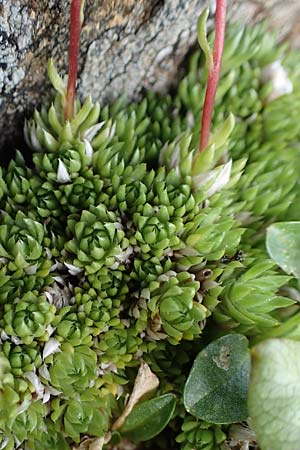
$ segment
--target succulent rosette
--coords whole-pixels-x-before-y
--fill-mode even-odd
[[[182,339],[193,339],[201,333],[201,329],[204,325],[206,317],[210,314],[206,307],[201,303],[202,297],[198,292],[200,288],[200,283],[195,280],[195,276],[185,272],[176,273],[172,270],[162,275],[158,276],[157,281],[150,282],[149,286],[141,291],[140,296],[136,303],[131,310],[131,315],[137,319],[136,327],[140,331],[145,330],[150,338],[154,340],[168,339],[170,343],[176,344]]]
[[[141,214],[136,212],[133,216],[133,223],[136,228],[135,233],[131,236],[129,241],[131,245],[137,247],[137,252],[141,252],[144,258],[150,257],[150,255],[162,257],[169,251],[176,250],[183,246],[178,234],[181,227],[181,223],[180,219],[176,220],[170,220],[170,216],[167,207],[163,206],[156,208],[146,204]]]
[[[11,430],[13,435],[16,442],[22,442],[29,437],[32,432],[37,429],[39,430],[43,428],[44,419],[47,413],[47,406],[41,401],[34,401],[24,411],[19,413],[15,419],[12,426]]]
[[[20,376],[26,372],[34,371],[39,368],[42,364],[42,356],[39,348],[35,345],[30,346],[20,345],[15,345],[15,343],[11,342],[8,335],[2,333],[2,342],[3,340],[2,349],[3,354],[10,361],[11,371],[14,376]]]
[[[108,327],[116,327],[120,322],[119,314],[120,312],[120,300],[117,298],[102,298],[96,290],[91,288],[87,290],[77,287],[79,288],[75,288],[75,306],[78,316],[87,326],[92,327],[94,335],[97,335]]]
[[[152,331],[155,337],[155,325],[158,316],[160,318],[162,329],[168,336],[170,343],[176,343],[182,339],[193,339],[196,335],[200,334],[203,323],[208,314],[206,307],[201,304],[201,298],[197,297],[197,292],[199,289],[199,282],[195,281],[189,273],[185,272],[181,272],[178,274],[171,274],[170,278],[164,283],[160,287],[157,293],[154,291],[150,298],[148,305],[151,315],[151,323],[148,329],[151,334]]]
[[[85,391],[96,378],[97,360],[95,352],[85,345],[74,347],[70,344],[66,343],[60,347],[60,351],[52,356],[52,361],[49,370],[51,385],[68,396],[73,396],[76,392],[80,393]]]
[[[5,182],[7,192],[9,196],[9,202],[6,202],[6,208],[7,212],[11,213],[15,213],[21,208],[24,203],[27,204],[28,200],[32,194],[31,195],[30,188],[31,185],[30,180],[31,176],[33,175],[32,170],[26,167],[25,161],[21,153],[17,150],[15,160],[10,161],[7,171],[5,174],[5,179],[3,179],[4,184]],[[2,173],[1,175],[0,181],[2,178]],[[5,197],[3,198],[7,201]]]
[[[58,316],[57,321],[58,323],[56,327],[54,336],[58,341],[63,342],[65,341],[69,343],[74,346],[85,345],[91,346],[92,342],[92,336],[91,321],[87,320],[80,312],[72,311],[70,307],[66,306],[61,309]]]
[[[2,328],[7,335],[19,338],[24,344],[31,344],[35,339],[38,341],[47,341],[49,337],[49,333],[51,329],[51,323],[54,318],[56,310],[55,306],[50,304],[47,300],[45,295],[38,295],[34,291],[26,293],[22,298],[16,300],[12,303],[8,303],[4,305],[4,310],[1,315],[0,322]]]
[[[51,450],[55,449],[60,450],[69,450],[70,446],[62,432],[60,431],[58,426],[54,424],[52,420],[46,419],[43,423],[42,429],[34,429],[28,437],[28,444],[32,450]]]
[[[0,278],[1,282],[0,293],[0,303],[2,304],[13,301],[15,298],[20,297],[27,292],[35,290],[39,290],[43,288],[43,286],[48,284],[52,282],[52,279],[50,275],[48,275],[50,267],[49,261],[45,260],[37,271],[37,272],[31,275],[24,275],[23,270],[14,271],[13,273],[9,270],[7,264],[0,268]],[[33,271],[35,271],[35,266],[33,266]]]
[[[14,219],[7,214],[3,214],[2,223],[0,226],[0,254],[3,259],[7,261],[9,270],[14,271],[21,269],[28,269],[36,265],[38,268],[44,252],[43,244],[44,234],[44,228],[42,224],[29,218],[19,211]]]
[[[223,431],[221,426],[212,424],[202,421],[197,420],[192,416],[187,415],[184,419],[182,426],[182,433],[176,437],[176,441],[181,444],[182,444],[180,448],[183,450],[190,450],[194,449],[201,450],[221,450],[224,443],[226,439],[226,433]]]
[[[61,144],[59,147],[55,148],[53,152],[43,153],[35,153],[33,160],[40,177],[51,181],[55,181],[60,184],[71,182],[72,178],[75,179],[89,171],[89,166],[91,162],[90,143],[81,142],[71,145],[67,142]]]
[[[118,258],[127,248],[129,244],[128,240],[125,236],[122,225],[118,220],[117,216],[111,211],[107,210],[103,204],[88,210],[83,211],[79,219],[75,218],[70,218],[68,222],[68,227],[74,238],[66,243],[65,247],[68,252],[75,255],[73,263],[79,267],[84,269],[87,274],[92,274],[98,271],[104,266],[108,266],[119,265]]]
[[[81,435],[87,434],[90,436],[103,437],[108,427],[111,415],[111,410],[114,405],[114,399],[111,395],[99,396],[99,392],[97,389],[89,388],[77,398],[60,402],[54,399],[53,410],[54,408],[53,416],[62,418],[64,429],[67,435],[73,439],[76,443],[80,442]]]
[[[130,276],[127,270],[128,263],[133,254],[133,250],[130,245],[125,251],[120,253],[117,257],[117,261],[116,265],[118,265],[117,270],[114,265],[113,268],[102,267],[99,271],[94,274],[88,275],[88,283],[84,286],[91,286],[97,291],[99,296],[103,299],[108,297],[109,298],[114,298],[120,302],[124,300],[127,296],[129,289],[128,283],[129,283]]]
[[[230,271],[232,276],[226,280],[227,274],[224,273],[224,283],[225,287],[221,295],[221,302],[214,313],[214,318],[225,326],[239,330],[250,335],[255,334],[260,334],[268,329],[278,325],[280,320],[276,313],[277,309],[294,305],[294,300],[278,295],[278,291],[280,287],[288,282],[289,278],[284,275],[280,275],[273,269],[275,265],[272,260],[259,258],[257,257],[249,258],[246,264],[237,263]]]
[[[108,363],[118,369],[122,369],[131,362],[138,349],[142,342],[142,339],[137,335],[137,331],[133,328],[128,328],[122,323],[114,329],[109,330],[98,337],[97,347],[99,351],[99,359],[101,363]],[[129,325],[128,321],[126,325]]]
[[[41,425],[46,408],[42,404],[42,411],[39,407],[35,408],[34,402],[28,381],[25,377],[15,377],[13,374],[13,369],[9,360],[1,351],[0,353],[0,370],[1,374],[0,391],[0,424],[1,430],[4,434],[2,441],[9,448],[13,449],[16,442],[20,442],[26,439],[30,433],[30,427],[38,421]],[[31,411],[34,417],[28,427],[26,422],[30,415]],[[32,408],[29,412],[29,416],[26,412],[31,405]],[[19,435],[20,439],[17,437]]]

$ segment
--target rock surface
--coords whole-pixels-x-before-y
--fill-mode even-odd
[[[79,93],[91,93],[95,99],[99,99],[102,103],[111,101],[124,92],[131,98],[137,98],[144,88],[165,91],[178,76],[178,69],[190,47],[195,42],[197,17],[206,3],[214,10],[214,1],[196,0],[105,0],[93,2],[86,1],[85,18],[82,31],[80,60]],[[50,97],[51,89],[47,79],[46,66],[48,58],[52,55],[61,73],[65,73],[67,65],[69,0],[65,2],[58,0],[0,0],[0,147],[5,147],[5,153],[22,142],[22,125],[25,117],[31,114],[34,108]],[[256,21],[266,16],[270,17],[270,24],[279,28],[281,40],[288,36],[295,43],[300,31],[300,0],[286,0],[283,8],[281,0],[231,0],[229,7],[229,18]]]

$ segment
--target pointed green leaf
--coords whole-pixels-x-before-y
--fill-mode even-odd
[[[176,404],[176,397],[172,394],[166,394],[159,397],[154,398],[136,405],[126,419],[119,431],[123,435],[134,441],[145,441],[150,439],[157,435],[166,427],[173,415]]]
[[[267,231],[266,244],[267,250],[270,256],[286,273],[291,274],[300,279],[300,222],[282,222],[280,223],[275,223],[268,227]]]
[[[230,423],[244,420],[248,417],[247,408],[247,395],[250,367],[250,357],[248,349],[248,342],[245,336],[237,334],[229,334],[218,339],[210,344],[203,350],[198,355],[195,360],[184,389],[184,404],[187,411],[198,418],[214,423]]]
[[[48,68],[47,66],[48,71],[48,75],[51,82],[56,91],[58,91],[61,95],[63,99],[65,95],[65,89],[62,78],[60,76],[56,68],[52,58],[51,57],[48,61]]]
[[[256,346],[252,351],[252,362],[248,404],[249,411],[254,429],[256,433],[261,450],[295,450],[299,449],[300,435],[300,343],[287,339],[269,339]]]
[[[209,145],[214,145],[216,149],[224,145],[227,141],[234,128],[235,124],[235,118],[234,116],[231,112],[220,128],[217,129],[213,134],[210,140]]]
[[[198,42],[205,55],[206,61],[206,66],[209,71],[212,70],[213,66],[213,57],[211,49],[207,39],[207,32],[206,25],[209,13],[209,9],[205,8],[202,12],[199,18],[197,27],[198,37]]]

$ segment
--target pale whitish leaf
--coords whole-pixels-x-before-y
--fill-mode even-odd
[[[43,378],[48,381],[50,381],[50,374],[46,364],[44,364],[37,370],[39,371],[39,375]]]
[[[91,438],[87,436],[84,437],[81,441],[78,447],[73,446],[72,449],[75,450],[102,450],[103,446],[108,443],[111,437],[111,433],[107,433],[105,436],[97,438]]]
[[[58,161],[57,178],[57,182],[60,183],[66,183],[71,181],[71,178],[66,168],[64,163],[59,159]]]
[[[28,379],[34,388],[38,398],[41,398],[43,395],[44,391],[44,387],[39,378],[34,372],[25,372],[23,375],[24,378]]]
[[[93,141],[92,140],[101,129],[105,123],[104,121],[99,123],[98,123],[85,130],[81,136],[89,141]]]
[[[257,436],[258,442],[261,450],[298,450],[300,441],[300,342],[284,339],[269,339],[258,344],[252,351],[252,361],[248,403],[249,412],[252,420],[252,424]]]
[[[224,165],[216,168],[211,171],[206,173],[202,173],[193,177],[193,184],[196,189],[203,188],[205,191],[207,197],[211,196],[225,187],[228,183],[230,179],[232,164],[232,159]]]
[[[83,270],[82,268],[78,268],[78,267],[72,264],[68,263],[65,262],[64,264],[67,268],[70,274],[74,276],[75,276],[82,272]]]
[[[30,146],[34,151],[39,152],[43,152],[43,149],[36,134],[36,127],[34,123],[34,121],[30,126]]]
[[[272,89],[267,98],[267,101],[270,102],[283,95],[291,93],[293,90],[293,82],[289,79],[287,71],[284,68],[279,60],[277,60],[266,66],[262,71],[262,81],[265,83],[270,81],[272,85]]]
[[[92,441],[89,446],[89,450],[102,450],[103,446],[105,442],[105,441],[104,437],[99,437],[101,438],[97,438]]]
[[[54,338],[50,338],[46,343],[43,350],[43,359],[45,359],[50,355],[59,351],[59,346],[60,348],[61,343]]]
[[[32,403],[31,399],[27,397],[25,397],[23,401],[18,407],[18,415],[21,414],[27,410]]]
[[[38,264],[34,264],[36,265],[32,265],[28,267],[25,269],[25,273],[28,275],[32,275],[36,273],[38,268]]]
[[[156,375],[152,373],[150,368],[147,364],[143,362],[140,367],[134,384],[133,390],[127,403],[121,415],[113,425],[112,429],[115,430],[119,429],[123,424],[126,418],[131,412],[134,406],[147,394],[151,392],[159,386],[159,380]]]
[[[93,149],[91,145],[87,139],[84,139],[85,148],[85,152],[87,157],[92,157],[93,155]]]
[[[23,342],[19,337],[15,336],[11,336],[11,342],[12,340],[13,344],[18,345],[22,345],[23,343]]]

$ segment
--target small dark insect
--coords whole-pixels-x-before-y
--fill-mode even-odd
[[[199,281],[203,281],[211,277],[213,272],[211,269],[205,268],[207,269],[202,269],[201,271],[197,273],[196,278]]]
[[[221,258],[221,262],[226,264],[232,261],[237,261],[241,262],[245,260],[245,254],[242,250],[238,250],[232,257],[225,255]]]

